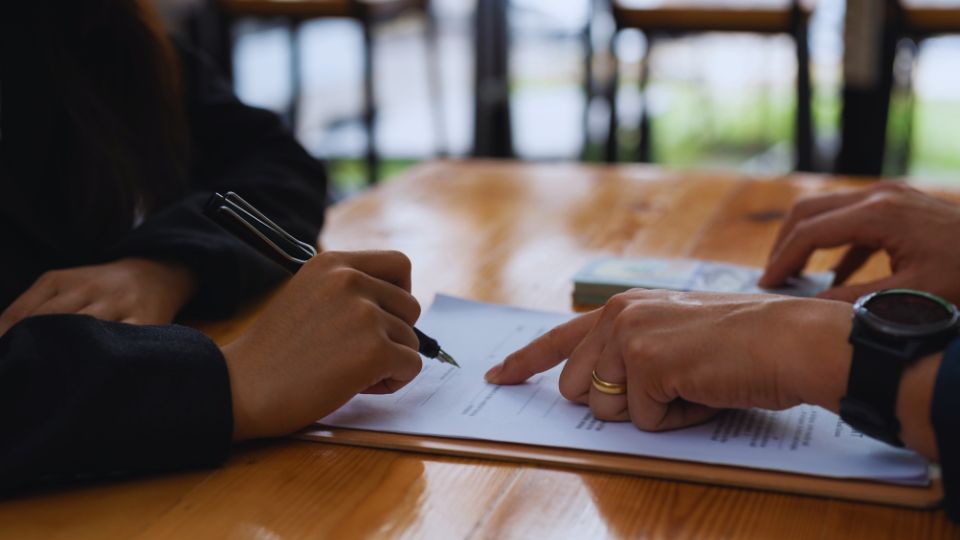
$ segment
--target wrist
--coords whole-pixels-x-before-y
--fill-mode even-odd
[[[931,405],[936,378],[942,361],[943,353],[937,353],[919,359],[906,366],[903,372],[897,394],[896,414],[901,426],[900,438],[906,446],[935,461],[939,460],[935,434],[931,419]]]
[[[909,289],[890,289],[865,295],[854,304],[855,317],[850,338],[854,351],[848,382],[847,394],[842,403],[841,417],[853,427],[870,436],[897,446],[906,445],[930,457],[935,457],[936,451],[930,416],[930,402],[943,348],[956,336],[960,314],[952,304],[933,294]]]
[[[169,300],[175,314],[194,296],[198,287],[198,281],[195,273],[189,267],[182,263],[166,260],[158,260],[143,258],[129,258],[124,260],[140,266],[146,266],[151,269],[154,274],[159,274],[165,286]]]
[[[787,319],[791,327],[790,335],[794,338],[788,345],[786,352],[797,350],[806,352],[801,356],[785,354],[780,355],[790,365],[785,368],[786,384],[794,383],[793,392],[801,402],[820,406],[839,414],[840,401],[847,393],[854,347],[849,342],[853,321],[852,305],[842,302],[815,300],[806,302],[802,309],[793,309]],[[905,445],[933,460],[937,459],[936,439],[931,421],[931,405],[934,385],[942,358],[941,352],[907,363],[902,373],[896,395],[895,414],[901,426],[899,436]]]
[[[220,348],[226,361],[229,376],[233,421],[233,432],[232,441],[237,442],[257,438],[255,427],[253,408],[250,404],[251,395],[246,383],[247,378],[244,371],[244,352],[242,346],[238,344],[238,339]]]
[[[198,281],[195,272],[184,264],[170,261],[156,261],[163,269],[174,288],[182,305],[186,304],[194,295],[198,287]]]
[[[799,340],[793,345],[804,353],[795,364],[795,370],[791,379],[797,384],[795,392],[801,402],[819,406],[839,414],[840,401],[846,392],[853,350],[848,340],[852,325],[852,306],[846,302],[819,300],[805,300],[807,308],[796,312],[801,320],[797,321],[791,333]]]

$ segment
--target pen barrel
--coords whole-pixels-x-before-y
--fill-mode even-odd
[[[281,228],[258,210],[234,193],[230,192],[225,196],[219,193],[212,194],[204,208],[204,214],[253,248],[278,264],[292,274],[296,273],[308,259],[316,255],[316,250],[299,241]]]
[[[302,266],[302,263],[289,259],[275,249],[261,237],[233,220],[226,219],[220,215],[215,215],[214,218],[220,225],[227,229],[257,251],[285,269],[292,274],[297,273]]]
[[[414,326],[414,331],[419,341],[419,346],[418,351],[429,358],[437,358],[440,351],[440,347],[437,341],[428,336]]]

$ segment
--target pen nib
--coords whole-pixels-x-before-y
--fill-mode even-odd
[[[440,349],[438,353],[437,358],[443,362],[454,366],[460,368],[459,364],[455,361],[453,357],[444,351],[445,350]]]

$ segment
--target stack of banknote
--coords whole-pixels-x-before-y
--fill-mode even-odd
[[[821,272],[792,277],[781,287],[774,289],[762,289],[757,286],[757,282],[762,273],[762,268],[737,265],[719,262],[690,259],[634,258],[605,257],[593,260],[576,274],[573,296],[574,303],[580,305],[596,305],[605,303],[611,296],[633,288],[662,289],[690,291],[757,293],[764,292],[809,297],[829,288],[833,279],[833,272]]]

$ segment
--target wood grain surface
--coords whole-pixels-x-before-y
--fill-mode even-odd
[[[670,538],[960,538],[960,528],[948,522],[941,511],[921,511],[827,499],[529,465],[284,440],[243,445],[222,468],[62,488],[0,500],[0,538]],[[781,219],[797,196],[859,186],[864,182],[823,177],[753,178],[733,174],[674,172],[648,167],[513,164],[496,162],[438,162],[417,167],[396,180],[333,208],[320,245],[327,250],[400,249],[414,261],[413,292],[425,307],[437,292],[540,309],[571,310],[572,274],[591,257],[603,254],[700,257],[762,266]],[[257,314],[257,305],[230,321],[204,327],[220,343],[230,340]],[[886,260],[877,256],[856,278],[865,279],[886,272]],[[817,253],[810,266],[827,269],[838,253]]]

